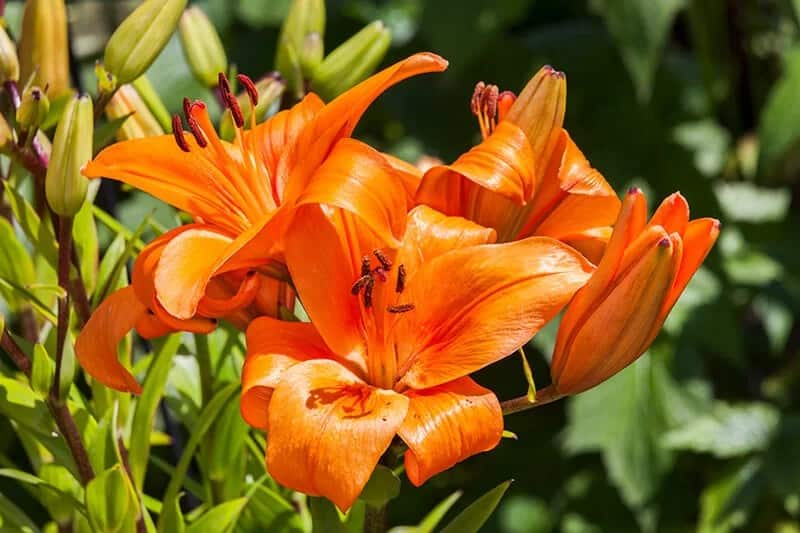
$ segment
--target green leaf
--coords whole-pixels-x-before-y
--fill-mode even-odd
[[[66,468],[57,464],[51,463],[42,465],[39,474],[44,484],[39,486],[41,503],[47,508],[52,518],[59,524],[69,524],[72,520],[75,510],[86,513],[84,506],[81,502],[82,496],[82,489],[78,482]]]
[[[759,141],[758,174],[763,178],[785,178],[795,173],[800,166],[796,148],[800,142],[800,108],[796,104],[796,96],[800,91],[800,46],[787,53],[784,62],[784,73],[778,82],[773,86],[761,113],[759,123]]]
[[[103,301],[110,293],[114,283],[122,272],[128,260],[134,253],[136,243],[140,238],[145,229],[151,221],[152,212],[143,219],[130,238],[128,238],[126,246],[122,253],[117,259],[110,273],[106,279],[104,284],[94,297],[97,303]]]
[[[639,100],[646,101],[650,98],[654,79],[662,50],[665,44],[674,18],[684,5],[684,0],[603,0],[598,7],[619,49],[624,63],[633,81]]]
[[[664,443],[668,448],[687,450],[702,453],[708,453],[719,458],[730,458],[765,449],[778,424],[779,414],[777,410],[768,404],[756,403],[732,406],[722,402],[717,402],[710,413],[693,419],[683,426],[671,430],[664,435]]]
[[[736,464],[706,487],[702,494],[700,502],[701,509],[698,533],[726,533],[737,530],[746,524],[748,515],[756,503],[761,492],[764,480],[760,470],[761,465],[758,458]]]
[[[462,495],[462,491],[456,491],[441,502],[428,513],[419,524],[416,529],[416,533],[431,533],[441,521],[445,515]]]
[[[565,447],[569,453],[601,452],[609,476],[628,506],[638,510],[652,497],[664,476],[672,465],[673,455],[661,442],[661,438],[670,420],[663,404],[673,401],[672,395],[662,396],[663,383],[668,377],[651,355],[646,354],[635,363],[604,383],[570,400],[568,404],[568,423]]]
[[[23,531],[28,531],[36,533],[40,531],[36,524],[26,515],[24,511],[15,504],[0,492],[0,525],[3,529],[15,527]],[[17,529],[12,530],[17,532]]]
[[[787,188],[765,188],[746,182],[719,182],[714,185],[714,191],[719,202],[726,220],[753,223],[778,222],[783,220],[787,215],[791,201],[791,191]]]
[[[44,303],[41,299],[28,289],[11,280],[0,278],[0,288],[10,293],[26,299],[33,309],[53,325],[57,325],[57,318],[48,305]]]
[[[91,525],[98,531],[134,531],[136,517],[138,512],[136,502],[129,488],[129,483],[120,465],[116,465],[101,473],[87,484],[85,496],[87,512]]]
[[[97,206],[93,206],[93,211],[96,218],[106,227],[115,234],[119,236],[123,236],[125,239],[129,239],[133,236],[133,232],[118,221],[114,217],[107,213]],[[137,253],[142,251],[146,244],[140,239],[134,242],[134,248]]]
[[[178,491],[198,445],[215,421],[224,407],[239,390],[239,383],[232,383],[219,390],[202,411],[198,420],[194,426],[190,438],[185,446],[183,454],[176,467],[175,472],[166,490],[162,501],[167,505],[173,505],[173,500],[177,499]],[[164,531],[163,514],[159,519],[159,531]]]
[[[43,399],[46,397],[50,390],[52,384],[55,371],[55,363],[49,355],[43,345],[37,343],[34,346],[31,371],[31,385],[34,391]]]
[[[182,493],[170,501],[165,503],[162,507],[161,520],[163,520],[163,529],[158,530],[171,533],[183,533],[186,527],[179,503]]]
[[[312,533],[347,533],[347,529],[343,523],[337,510],[333,503],[326,499],[321,497],[309,497],[308,502],[313,524]]]
[[[361,500],[370,505],[380,507],[385,505],[390,501],[398,496],[401,484],[400,480],[390,468],[378,464],[367,483],[364,487],[360,496]]]
[[[47,223],[43,224],[35,209],[30,204],[9,182],[4,181],[5,193],[5,199],[9,202],[15,219],[38,253],[42,255],[52,267],[56,268],[58,254],[56,240],[51,225]]]
[[[96,284],[99,250],[99,245],[97,231],[91,202],[87,201],[83,205],[74,218],[72,232],[75,252],[77,256],[81,277],[88,293],[91,294]]]
[[[153,420],[166,383],[173,358],[181,343],[181,335],[171,335],[161,343],[155,353],[145,378],[141,396],[137,400],[133,416],[128,454],[131,474],[135,487],[141,492],[150,450],[150,434],[153,429]]]
[[[554,530],[554,517],[548,505],[540,499],[527,495],[515,495],[505,500],[498,511],[503,531],[509,533],[542,533]]]
[[[36,280],[34,266],[30,255],[23,244],[19,241],[11,224],[4,218],[0,218],[0,277],[11,282],[18,286],[25,287]],[[15,310],[25,302],[22,295],[3,286],[0,290],[0,294],[10,307]]]
[[[476,500],[465,509],[452,521],[443,529],[441,533],[477,533],[491,515],[500,502],[503,496],[512,482],[512,479],[502,483],[485,494]]]
[[[235,523],[237,518],[248,501],[246,497],[228,501],[214,507],[205,513],[197,520],[189,525],[187,529],[187,533],[215,533],[229,531]]]
[[[257,529],[269,531],[298,533],[303,530],[299,514],[295,510],[290,503],[275,491],[266,486],[269,479],[266,475],[261,480],[253,484],[248,491],[247,495],[249,502],[243,511],[237,523],[244,531],[252,531]]]
[[[111,119],[99,126],[95,127],[93,141],[93,153],[96,154],[103,148],[112,142],[116,134],[128,118],[132,116],[135,112],[132,112],[113,119]]]

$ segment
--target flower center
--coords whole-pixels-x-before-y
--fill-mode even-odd
[[[374,289],[377,282],[384,283],[388,281],[388,274],[393,266],[392,261],[378,249],[374,249],[373,254],[379,265],[373,268],[371,255],[362,256],[360,277],[354,283],[351,288],[351,295],[356,296],[362,295],[364,307],[368,309],[372,307]],[[405,287],[406,275],[405,265],[401,264],[398,268],[395,290],[398,294],[402,293]],[[408,303],[404,304],[392,305],[387,307],[387,312],[396,314],[408,312],[415,308],[414,304]]]
[[[510,91],[499,92],[498,86],[479,81],[476,85],[470,103],[471,111],[477,117],[483,139],[485,139],[493,132],[496,127],[498,122],[502,120],[516,99],[516,95]]]

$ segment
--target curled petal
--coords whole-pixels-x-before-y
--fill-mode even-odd
[[[129,371],[119,361],[117,351],[118,344],[147,312],[146,308],[138,299],[133,288],[129,286],[118,290],[107,297],[93,313],[76,340],[75,353],[84,370],[103,384],[116,390],[141,394],[141,388]]]
[[[336,362],[328,360],[313,360],[298,364],[285,371],[273,393],[269,411],[269,434],[267,450],[267,467],[274,479],[283,485],[310,495],[321,495],[331,500],[343,511],[349,509],[361,492],[381,456],[387,449],[407,414],[409,399],[392,391],[373,388]]]
[[[411,391],[407,393],[410,399],[408,413],[398,432],[409,448],[405,455],[406,471],[410,481],[418,487],[432,476],[449,468],[475,454],[492,449],[500,442],[503,429],[503,418],[499,403],[493,392],[479,385],[469,378],[463,378],[433,388],[420,391]]]

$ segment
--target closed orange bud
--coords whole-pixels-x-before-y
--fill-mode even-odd
[[[676,193],[666,198],[647,224],[646,201],[641,191],[634,187],[627,194],[606,252],[597,269],[588,282],[575,296],[564,315],[559,330],[551,367],[552,382],[558,392],[565,395],[580,393],[597,385],[624,369],[646,351],[657,335],[667,315],[712,247],[719,233],[719,221],[708,218],[689,221],[689,207],[682,195]]]

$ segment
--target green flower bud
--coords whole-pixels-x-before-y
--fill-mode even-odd
[[[323,42],[325,25],[325,7],[324,0],[293,0],[282,27],[278,42],[278,46],[275,59],[275,67],[287,81],[288,86],[295,95],[302,95],[303,91],[304,79],[310,77],[311,73],[308,69],[316,67],[320,62],[324,52]]]
[[[91,98],[83,95],[68,102],[58,124],[54,138],[51,157],[45,180],[45,190],[47,201],[55,213],[62,216],[72,216],[76,214],[85,200],[88,181],[81,173],[81,168],[92,158],[93,124],[93,108]]]
[[[25,84],[48,86],[50,94],[55,98],[70,88],[69,75],[68,40],[66,8],[63,0],[26,0],[24,8],[19,46],[20,80]]]
[[[367,78],[378,66],[388,50],[391,40],[391,33],[380,20],[368,25],[330,53],[316,70],[311,81],[311,88],[325,100],[330,100]]]
[[[104,66],[117,80],[119,84],[129,83],[144,73],[161,52],[174,32],[188,0],[145,0],[124,20],[111,36],[106,47],[104,57]]]
[[[49,100],[45,93],[37,86],[31,86],[24,91],[20,101],[20,105],[16,112],[16,120],[22,130],[28,130],[36,128],[41,125],[48,113],[50,106]]]
[[[179,34],[186,59],[196,79],[209,88],[216,86],[218,81],[218,73],[227,71],[228,65],[226,54],[219,36],[213,25],[204,12],[198,6],[192,6],[184,12],[180,19],[179,26]]]
[[[105,111],[109,119],[113,120],[128,116],[116,133],[116,138],[120,141],[160,135],[166,133],[143,100],[134,86],[129,84],[119,88],[106,107]]]
[[[6,32],[4,28],[0,27],[0,84],[9,81],[17,81],[19,78],[19,63],[16,46]]]
[[[14,141],[14,136],[12,131],[9,125],[4,116],[0,113],[0,152],[4,152],[6,148],[10,147],[10,143]],[[2,333],[2,328],[0,328],[0,333]]]

